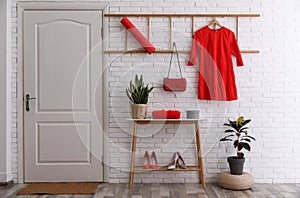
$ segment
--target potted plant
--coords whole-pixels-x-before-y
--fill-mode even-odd
[[[131,103],[132,117],[134,119],[142,119],[146,118],[148,98],[150,93],[153,89],[155,87],[149,87],[147,84],[146,86],[144,85],[143,76],[141,75],[139,79],[137,74],[136,76],[135,74],[134,84],[131,80],[130,82],[130,86],[126,90],[127,97],[129,98],[132,104]]]
[[[255,138],[249,135],[248,134],[247,129],[249,129],[250,128],[245,126],[252,120],[250,119],[245,120],[244,117],[240,116],[237,120],[234,121],[228,120],[228,123],[224,123],[224,126],[229,126],[230,128],[225,130],[224,133],[231,133],[220,139],[220,142],[224,141],[233,141],[233,143],[234,148],[237,150],[237,156],[231,156],[227,158],[227,160],[229,164],[230,169],[230,173],[234,175],[242,175],[243,173],[243,168],[245,160],[244,155],[244,153],[240,150],[245,149],[249,151],[251,150],[251,148],[250,144],[251,140],[255,140]],[[234,140],[234,142],[232,138],[235,137],[237,138]]]

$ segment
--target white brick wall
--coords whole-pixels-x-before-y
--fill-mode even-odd
[[[260,18],[240,18],[239,44],[241,49],[259,49],[261,54],[243,54],[245,67],[235,68],[239,100],[232,102],[202,101],[197,99],[197,85],[196,68],[186,66],[188,54],[180,54],[184,75],[188,81],[188,88],[186,92],[174,94],[165,92],[160,88],[156,88],[150,96],[149,110],[165,108],[170,109],[178,108],[184,111],[189,108],[199,107],[201,111],[201,117],[207,118],[207,122],[202,125],[202,139],[206,178],[208,182],[215,181],[219,172],[227,170],[226,156],[234,153],[230,144],[219,144],[218,140],[223,134],[222,124],[228,118],[235,118],[240,115],[253,119],[251,126],[251,134],[257,138],[257,142],[252,143],[252,152],[246,154],[245,170],[252,173],[257,183],[270,182],[300,182],[300,162],[299,158],[300,150],[300,136],[297,130],[300,126],[300,96],[299,79],[300,72],[299,65],[300,37],[300,3],[296,0],[283,1],[277,0],[246,0],[242,1],[226,0],[199,0],[171,1],[161,0],[153,1],[131,0],[126,1],[110,0],[110,13],[262,13]],[[124,91],[130,81],[136,73],[144,75],[145,81],[161,88],[162,78],[166,76],[169,54],[128,54],[120,55],[112,54],[108,56],[110,61],[109,76],[109,128],[110,146],[109,150],[110,182],[128,182],[132,126],[126,119],[130,114],[129,104]],[[143,154],[145,150],[153,150],[157,152],[159,164],[167,164],[175,150],[182,153],[188,164],[195,163],[195,147],[193,128],[188,126],[147,126],[140,130],[137,142],[136,164],[141,164]],[[17,107],[16,103],[17,65],[17,35],[16,0],[12,7],[12,95],[13,99],[12,104],[13,123],[12,136],[12,168],[14,179],[17,180]],[[198,177],[196,173],[175,173],[135,174],[135,182],[180,182],[198,182]],[[173,23],[174,30],[173,40],[177,42],[179,49],[189,49],[191,44],[190,18],[174,18]],[[168,19],[156,18],[151,21],[152,30],[151,35],[151,41],[159,49],[169,48]],[[124,49],[124,32],[118,18],[110,18],[109,29],[110,34],[109,43],[110,50]],[[132,18],[130,19],[146,34],[146,19]],[[218,18],[220,22],[233,30],[235,26],[234,20],[229,18]],[[196,30],[209,22],[212,18],[196,18]],[[129,48],[139,47],[133,38],[129,36]]]

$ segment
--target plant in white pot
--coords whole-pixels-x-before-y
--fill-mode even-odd
[[[148,98],[150,93],[153,89],[155,87],[149,87],[149,85],[144,86],[143,76],[141,75],[139,79],[137,74],[135,77],[134,82],[130,81],[130,86],[126,90],[127,97],[129,98],[132,104],[131,103],[132,118],[135,119],[142,119],[146,118]]]
[[[242,175],[243,173],[243,168],[245,160],[244,155],[244,153],[240,150],[245,149],[249,151],[251,150],[251,148],[250,144],[251,140],[255,140],[255,138],[249,135],[247,131],[250,128],[245,126],[246,125],[252,120],[250,119],[245,120],[244,117],[240,116],[237,120],[234,121],[228,120],[228,123],[224,123],[224,126],[229,126],[230,128],[225,130],[224,133],[232,133],[228,135],[227,135],[219,140],[221,143],[221,141],[233,141],[233,143],[234,148],[237,150],[237,155],[228,157],[227,160],[229,164],[230,169],[230,173],[233,175]],[[237,137],[234,141],[233,140],[232,137]]]

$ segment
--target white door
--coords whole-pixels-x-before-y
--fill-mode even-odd
[[[101,43],[102,13],[98,11],[25,11],[23,20],[24,94],[24,146],[25,168],[25,182],[103,181],[103,167],[102,163],[103,149],[102,110],[102,86],[101,82],[102,68],[102,47]]]

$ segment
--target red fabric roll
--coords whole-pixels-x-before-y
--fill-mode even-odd
[[[127,17],[124,17],[120,22],[135,38],[149,54],[153,53],[155,50],[155,48],[144,36],[132,23]]]

